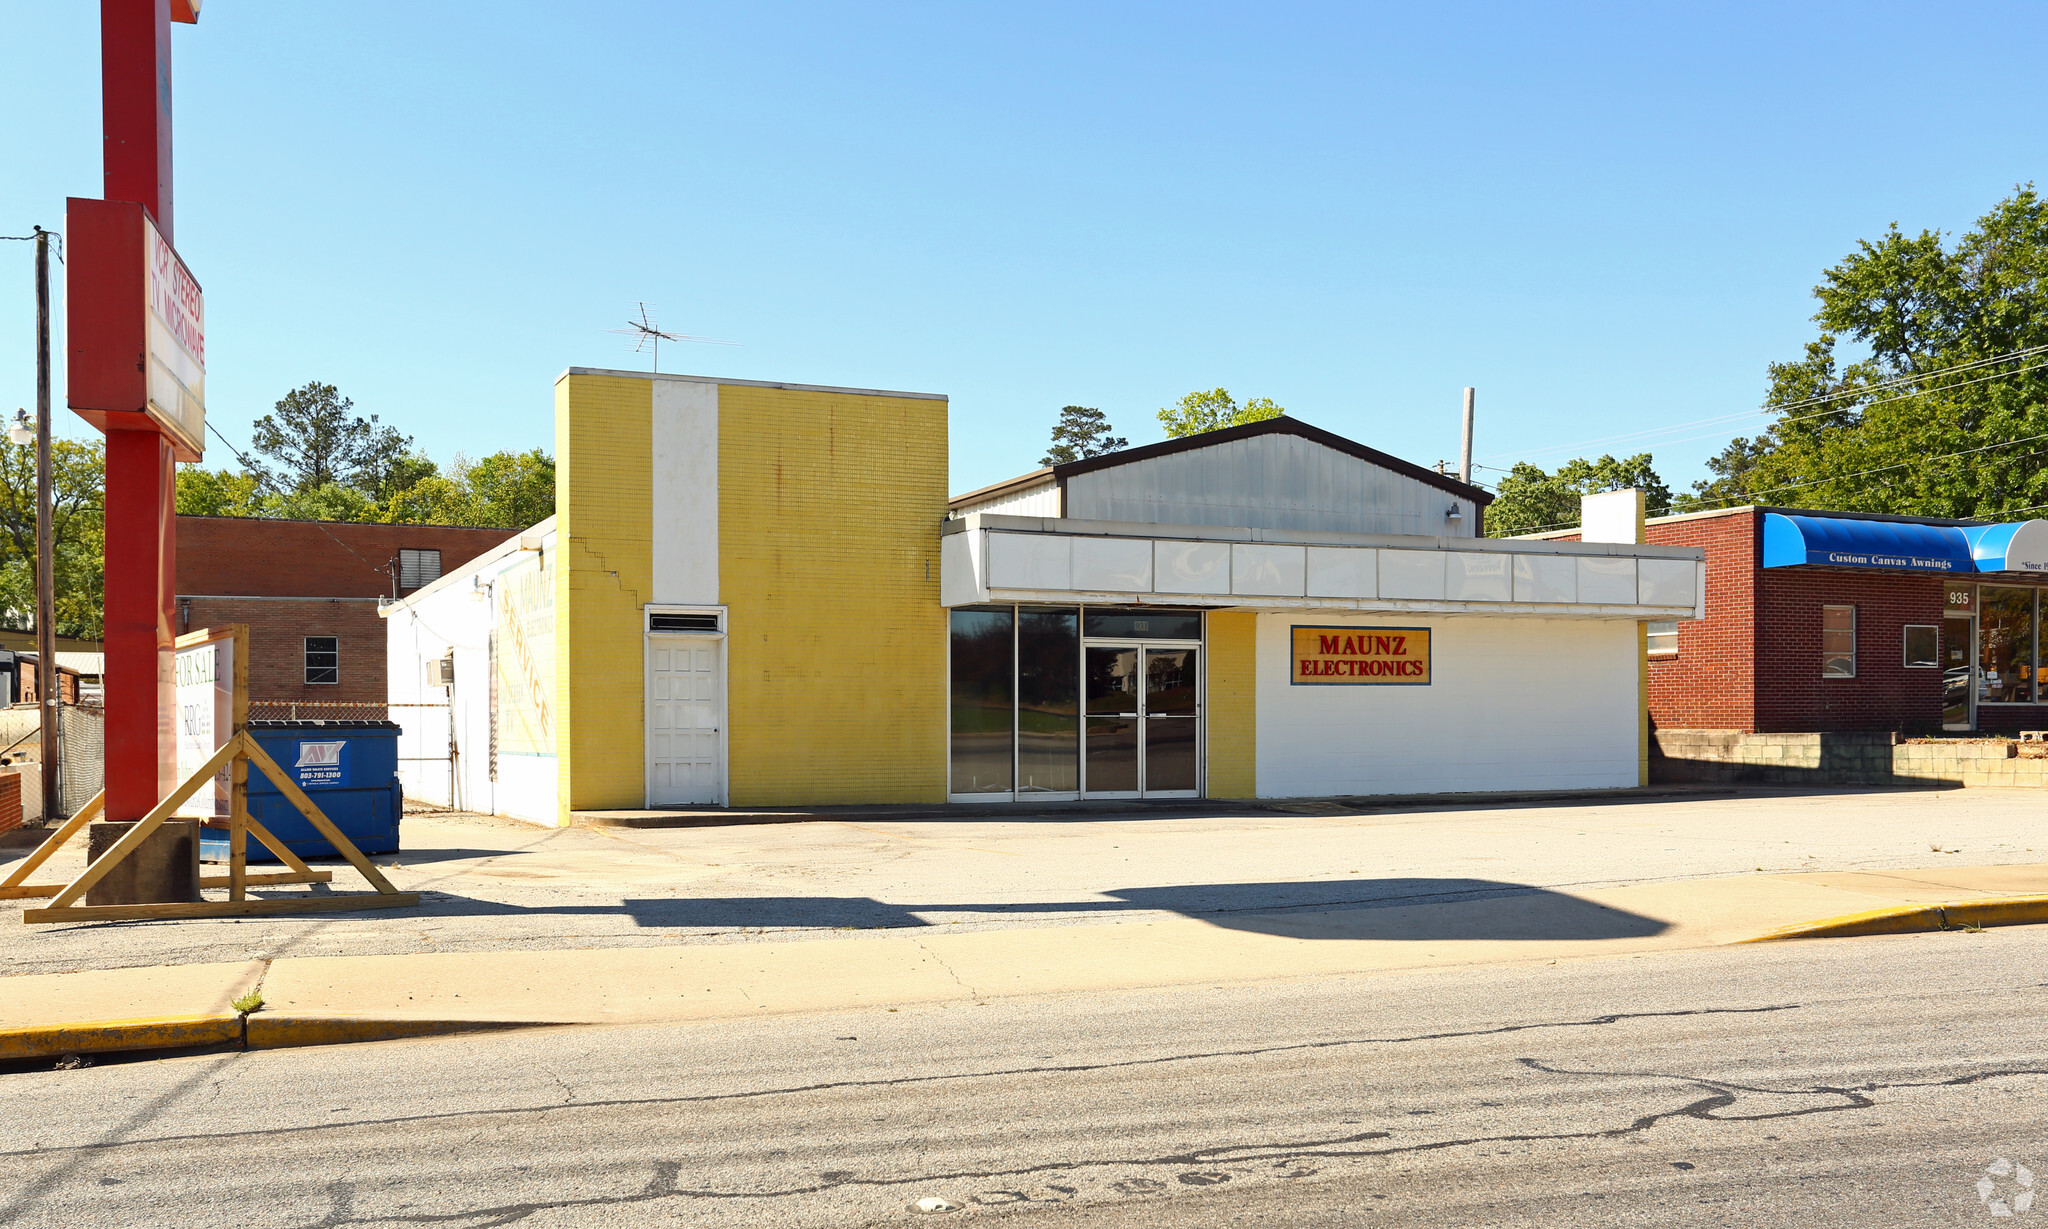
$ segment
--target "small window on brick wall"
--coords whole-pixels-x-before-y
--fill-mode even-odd
[[[1825,605],[1821,607],[1822,619],[1821,643],[1822,657],[1822,676],[1828,678],[1854,678],[1856,674],[1856,654],[1855,635],[1856,607],[1848,605]]]
[[[1678,626],[1676,620],[1670,621],[1650,621],[1647,626],[1647,651],[1652,656],[1675,656],[1678,650]]]
[[[1939,668],[1939,627],[1932,625],[1908,625],[1903,628],[1903,666],[1907,668]]]
[[[307,636],[305,640],[305,682],[309,685],[330,685],[339,683],[338,658],[338,636]]]
[[[401,549],[399,553],[399,585],[401,589],[415,589],[431,583],[442,575],[441,551],[437,548],[431,549]]]

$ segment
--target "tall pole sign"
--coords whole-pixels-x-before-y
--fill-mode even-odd
[[[138,820],[176,785],[174,676],[175,462],[201,458],[204,442],[204,318],[201,291],[173,247],[171,22],[196,22],[199,0],[101,0],[105,200],[68,200],[67,391],[69,406],[106,433],[105,570],[105,706],[106,819]]]

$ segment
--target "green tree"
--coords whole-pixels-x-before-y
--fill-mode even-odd
[[[98,638],[101,630],[104,583],[103,495],[105,479],[104,443],[52,439],[52,518],[55,572],[54,598],[56,633],[66,637]],[[33,629],[35,612],[36,504],[35,449],[0,444],[0,624],[20,631]]]
[[[471,522],[482,526],[524,529],[555,514],[555,464],[551,456],[538,448],[521,453],[499,452],[482,458],[468,467],[464,474],[481,519]]]
[[[1664,515],[1671,510],[1671,492],[1653,468],[1651,453],[1642,453],[1621,460],[1606,454],[1596,460],[1574,459],[1550,473],[1528,462],[1518,462],[1498,485],[1496,499],[1485,511],[1487,535],[1497,537],[1574,527],[1580,523],[1580,498],[1584,495],[1631,488],[1643,490],[1648,516]]]
[[[262,482],[256,475],[242,471],[202,469],[196,464],[180,465],[176,478],[176,512],[183,515],[253,517],[264,515],[264,500],[267,494]]]
[[[1776,419],[1761,435],[1734,441],[1708,464],[1715,477],[1696,484],[1681,508],[1719,507],[1741,502],[1938,516],[1995,518],[2048,503],[2048,355],[2016,353],[2048,345],[2048,202],[2024,184],[1953,241],[1931,230],[1909,236],[1895,224],[1825,271],[1816,288],[1818,333],[1799,359],[1770,364],[1767,406]],[[1845,362],[1837,350],[1844,342],[1865,357]]]
[[[377,504],[368,494],[353,486],[330,481],[313,488],[268,495],[263,502],[263,515],[282,519],[344,522],[377,520]]]
[[[1064,406],[1051,434],[1052,444],[1039,464],[1050,467],[1123,449],[1129,446],[1127,438],[1111,436],[1112,427],[1099,407]]]
[[[276,403],[273,412],[257,420],[252,430],[252,449],[280,467],[263,473],[277,490],[306,493],[331,483],[352,485],[374,497],[401,474],[413,440],[380,423],[376,414],[366,418],[353,414],[353,400],[341,396],[334,385],[311,382],[290,392]]]
[[[380,519],[396,523],[436,523],[524,529],[555,514],[555,466],[552,458],[539,448],[520,453],[500,452],[472,461],[458,454],[448,473],[422,479],[384,505]]]
[[[438,465],[423,454],[407,451],[394,456],[376,458],[373,463],[358,470],[356,485],[382,505],[398,497],[422,480],[440,475]]]
[[[1227,389],[1220,388],[1192,392],[1180,398],[1174,407],[1160,409],[1157,416],[1169,437],[1183,437],[1274,418],[1285,414],[1282,408],[1268,398],[1255,398],[1239,406]]]

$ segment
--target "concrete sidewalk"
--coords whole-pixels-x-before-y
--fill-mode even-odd
[[[2048,864],[1870,872],[1764,874],[1564,892],[1537,888],[1458,901],[1186,918],[1147,915],[1110,923],[994,930],[920,926],[848,937],[722,945],[293,958],[15,977],[0,1008],[0,1058],[235,1039],[252,1046],[311,1044],[520,1024],[636,1024],[923,1003],[975,1003],[991,997],[1324,977],[1483,964],[1541,962],[1721,945],[1812,920],[1891,907],[2048,894]],[[243,1021],[229,1002],[260,987],[265,1007]]]
[[[421,896],[418,908],[170,922],[25,926],[15,914],[32,901],[0,900],[0,1000],[11,977],[83,970],[323,957],[753,944],[872,931],[926,934],[1234,917],[1250,914],[1376,908],[1544,890],[1574,893],[1747,874],[1893,870],[1941,862],[1978,866],[2048,860],[2035,796],[2014,791],[1742,791],[1727,795],[1352,812],[1326,804],[1290,802],[1248,814],[1059,816],[1012,812],[991,819],[910,821],[823,819],[772,825],[669,829],[543,828],[477,815],[408,815],[402,852],[376,858],[396,887]],[[37,877],[68,882],[84,865],[76,841]],[[364,888],[344,864],[330,889],[260,888],[266,898]],[[26,852],[0,849],[0,867]]]

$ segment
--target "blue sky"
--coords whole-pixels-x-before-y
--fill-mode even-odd
[[[1681,427],[1754,408],[1770,361],[1799,354],[1820,271],[1890,223],[1957,231],[2042,167],[2048,139],[2035,86],[2048,6],[2014,5],[1124,5],[270,4],[209,0],[199,26],[176,28],[177,245],[207,290],[210,418],[234,441],[291,386],[323,379],[410,434],[434,457],[552,445],[552,380],[565,366],[644,367],[612,329],[644,298],[665,328],[744,344],[663,348],[663,370],[950,394],[953,490],[962,491],[1035,467],[1060,405],[1098,405],[1134,444],[1160,438],[1154,410],[1195,387],[1273,398],[1298,417],[1415,461],[1456,460],[1460,389],[1479,388],[1479,460],[1494,465],[1648,446],[1675,487],[1703,475],[1702,459],[1755,420]],[[100,193],[96,4],[8,4],[0,70],[0,235],[60,225],[64,196]],[[0,244],[0,401],[33,404],[28,244]]]

